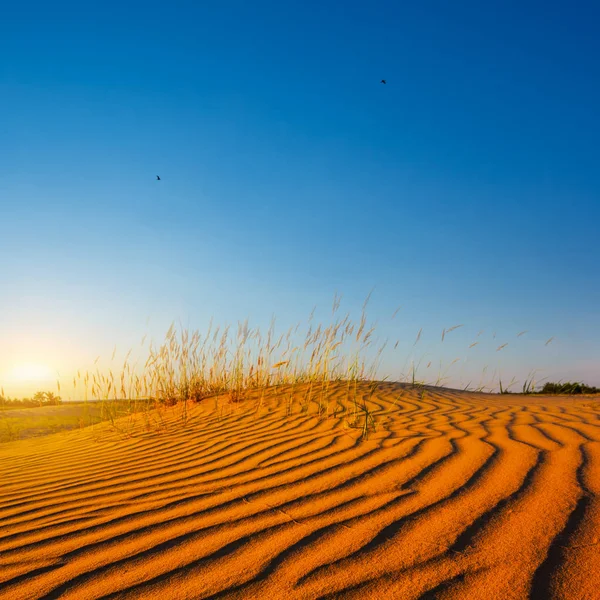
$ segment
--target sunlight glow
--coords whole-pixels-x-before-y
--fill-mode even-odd
[[[21,382],[48,381],[55,378],[55,374],[53,370],[46,365],[35,363],[22,363],[15,366],[10,374],[10,378],[14,381]]]

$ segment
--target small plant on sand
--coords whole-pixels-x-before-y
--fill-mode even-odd
[[[522,394],[530,394],[534,393],[536,385],[535,376],[536,372],[535,370],[525,378],[522,389]]]
[[[355,402],[354,406],[354,410],[352,414],[345,422],[346,426],[353,429],[360,429],[361,433],[360,438],[367,441],[370,431],[375,431],[377,426],[372,409],[370,407],[373,397],[381,382],[377,381],[371,381],[368,385],[368,392],[361,402]]]
[[[508,394],[510,393],[509,388],[516,383],[516,381],[514,377],[513,378],[506,388],[503,387],[502,382],[500,376],[499,378],[499,386],[500,394]]]

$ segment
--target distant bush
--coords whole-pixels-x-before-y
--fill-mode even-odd
[[[51,392],[36,392],[32,398],[11,398],[0,395],[0,408],[10,409],[11,408],[23,408],[58,405],[62,403],[61,397]]]
[[[600,393],[600,388],[589,386],[585,384],[577,382],[569,382],[561,383],[547,382],[539,392],[543,394],[595,394]]]

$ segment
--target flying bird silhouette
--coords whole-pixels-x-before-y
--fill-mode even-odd
[[[382,79],[380,83],[382,84],[386,84],[387,83],[385,79]]]
[[[161,180],[160,175],[159,177],[157,174],[156,179],[160,181]]]

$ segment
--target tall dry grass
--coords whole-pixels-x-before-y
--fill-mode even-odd
[[[74,395],[79,399],[102,401],[102,420],[109,420],[115,427],[118,417],[143,413],[150,414],[150,410],[177,405],[181,407],[181,419],[185,423],[188,417],[188,405],[210,397],[234,403],[238,402],[253,391],[260,390],[257,410],[261,407],[266,389],[284,385],[288,396],[288,412],[292,411],[294,402],[299,402],[301,411],[307,411],[310,404],[316,401],[320,415],[329,414],[328,388],[333,381],[347,380],[348,395],[356,394],[357,382],[375,378],[379,358],[385,345],[372,352],[374,327],[368,325],[366,312],[368,297],[364,304],[358,323],[352,323],[349,314],[340,315],[340,298],[336,296],[333,302],[331,324],[314,323],[314,309],[304,330],[298,325],[277,336],[274,319],[265,334],[258,328],[251,328],[247,320],[237,325],[237,329],[210,326],[204,335],[198,331],[178,330],[172,323],[163,342],[157,346],[150,343],[143,362],[133,360],[130,350],[119,368],[101,369],[97,360],[90,371],[78,371],[73,380]],[[295,392],[301,384],[304,391],[299,401]],[[153,418],[161,411],[152,410]],[[148,427],[157,427],[156,423],[148,423]]]
[[[343,381],[351,411],[346,417],[348,427],[361,428],[365,437],[375,424],[367,403],[358,393],[359,383],[377,381],[379,365],[388,341],[381,343],[375,336],[375,327],[367,321],[368,296],[363,305],[358,322],[353,322],[348,314],[340,314],[340,296],[333,299],[330,324],[315,323],[314,310],[304,328],[298,325],[277,336],[274,319],[266,332],[250,327],[248,320],[238,323],[237,327],[216,327],[211,323],[206,333],[170,327],[163,342],[157,346],[150,343],[144,359],[134,361],[130,351],[119,368],[102,369],[96,364],[94,369],[76,375],[73,380],[74,392],[78,399],[103,401],[103,420],[109,420],[116,428],[119,417],[143,414],[148,428],[160,428],[164,425],[162,415],[165,408],[176,405],[181,408],[181,422],[187,423],[189,404],[211,398],[217,403],[236,403],[251,394],[256,399],[256,411],[261,408],[267,390],[279,385],[286,396],[286,410],[289,414],[297,408],[306,413],[313,404],[319,415],[325,417],[330,416],[329,388],[333,382]],[[417,363],[412,357],[409,371],[402,374],[403,381],[423,387],[427,382],[418,375],[424,356]],[[456,357],[444,371],[441,362],[436,380],[430,379],[430,385],[444,385],[451,367],[462,359]],[[460,324],[442,330],[441,343],[449,334],[464,326]],[[479,386],[472,388],[482,392],[486,365]],[[422,328],[416,336],[413,349],[420,343]],[[532,378],[523,389],[531,390],[534,383]],[[499,374],[500,391],[504,390]],[[375,383],[370,395],[377,390]]]

